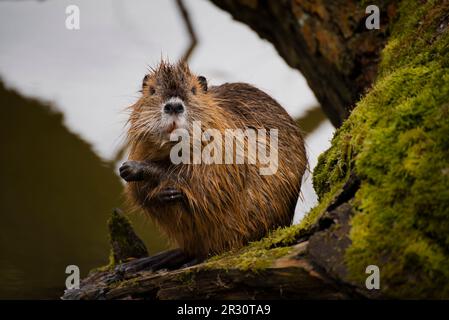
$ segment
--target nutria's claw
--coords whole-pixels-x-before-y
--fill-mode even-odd
[[[128,182],[133,181],[140,181],[144,179],[145,165],[138,161],[136,161],[130,160],[132,161],[127,161],[123,163],[119,170],[120,174],[120,175],[124,180]]]
[[[157,196],[158,200],[162,202],[171,202],[183,199],[183,194],[178,190],[174,188],[165,188],[167,189],[163,189]]]

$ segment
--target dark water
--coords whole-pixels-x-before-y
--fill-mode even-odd
[[[74,264],[79,266],[83,277],[92,268],[108,263],[109,248],[106,221],[114,207],[123,207],[122,184],[112,168],[112,164],[103,163],[87,143],[71,132],[63,124],[63,117],[48,105],[39,101],[25,98],[15,92],[7,90],[0,81],[0,134],[2,155],[0,159],[1,176],[0,203],[0,299],[27,298],[58,298],[63,292],[66,274],[65,269],[67,265]],[[131,218],[137,232],[145,241],[151,254],[166,248],[166,241],[149,221],[141,215],[133,214]]]

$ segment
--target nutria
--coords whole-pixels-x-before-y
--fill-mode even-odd
[[[242,83],[228,83],[208,88],[206,77],[193,75],[184,62],[173,64],[162,62],[144,78],[141,97],[130,109],[128,140],[130,147],[129,161],[125,162],[120,169],[120,174],[127,182],[127,194],[134,204],[144,209],[176,244],[189,256],[201,259],[243,246],[249,242],[260,239],[271,230],[290,225],[301,186],[301,180],[307,164],[303,138],[297,125],[280,105],[266,93],[248,84]],[[260,161],[241,164],[232,163],[218,164],[194,164],[182,163],[174,164],[170,157],[170,152],[176,142],[168,139],[174,129],[182,128],[191,134],[194,121],[201,121],[201,129],[213,128],[222,133],[227,129],[278,129],[278,147],[268,144],[267,148],[278,153],[278,167],[274,174],[260,174]],[[249,140],[246,136],[242,141],[247,149]],[[231,150],[238,148],[233,144]]]

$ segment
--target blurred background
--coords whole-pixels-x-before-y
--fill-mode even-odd
[[[127,115],[124,109],[138,99],[142,79],[149,67],[157,64],[161,57],[175,61],[184,55],[190,43],[190,37],[176,1],[158,0],[9,1],[0,0],[0,135],[2,150],[0,165],[2,172],[0,199],[0,298],[29,298],[50,299],[57,298],[63,293],[67,264],[79,265],[83,277],[93,268],[108,263],[109,248],[106,222],[114,207],[124,207],[123,186],[116,170],[126,155],[122,154]],[[310,166],[313,171],[319,154],[328,148],[334,129],[324,115],[302,75],[285,64],[271,44],[261,39],[246,26],[232,20],[231,16],[205,0],[183,0],[198,41],[188,61],[193,72],[206,76],[210,85],[239,81],[251,83],[274,97],[301,126],[305,133]],[[146,217],[133,212],[130,216],[137,233],[144,240],[151,254],[167,248],[167,241]],[[295,214],[295,224],[317,202],[309,173],[305,178]],[[68,30],[65,25],[66,7],[74,4],[80,8],[80,30]]]

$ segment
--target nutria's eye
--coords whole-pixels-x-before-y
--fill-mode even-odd
[[[194,85],[191,89],[192,94],[196,95],[196,88]]]
[[[198,76],[198,78],[197,78],[204,92],[205,90],[205,93],[208,89],[208,86],[206,78],[203,76]]]
[[[149,89],[149,91],[150,95],[154,95],[156,91],[154,87],[150,86]]]

